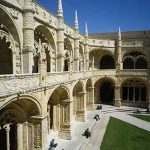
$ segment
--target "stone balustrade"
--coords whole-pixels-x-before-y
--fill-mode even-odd
[[[123,69],[125,70],[121,70],[120,73],[121,76],[131,76],[129,77],[133,76],[137,76],[146,77],[148,76],[148,70],[146,69],[131,69],[133,70],[129,69]]]
[[[24,93],[28,91],[38,90],[39,89],[43,88],[40,84],[40,79],[39,81],[40,75],[41,74],[37,73],[35,74],[26,74],[8,75],[0,75],[0,98],[1,98],[15,94],[20,93]],[[92,70],[76,72],[63,72],[51,73],[47,73],[47,77],[45,87],[53,86],[71,82],[88,78],[92,78],[97,77],[101,78],[106,77],[114,77],[115,79],[116,74],[116,70],[114,69],[104,69],[100,70]],[[124,69],[126,70],[121,70],[119,75],[124,77],[139,76],[146,78],[148,74],[147,70],[145,69],[138,69],[140,70],[134,69],[136,70]]]
[[[30,74],[32,75],[26,74],[22,74],[18,75],[0,75],[0,98],[3,97],[19,93],[23,93],[27,91],[29,91],[35,89],[39,87],[39,74]]]

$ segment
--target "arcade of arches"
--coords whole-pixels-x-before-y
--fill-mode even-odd
[[[150,35],[150,31],[122,32],[121,31],[114,33],[88,34],[87,24],[85,27],[85,34],[80,34],[79,31],[77,16],[75,18],[75,27],[71,29],[64,21],[61,0],[57,1],[59,2],[57,16],[53,15],[34,1],[26,0],[24,4],[22,0],[12,0],[10,1],[0,1],[0,150],[43,150],[48,149],[48,137],[52,137],[53,132],[56,137],[67,139],[71,139],[74,135],[74,122],[85,122],[87,111],[92,111],[94,108],[94,104],[100,104],[102,103],[119,107],[122,105],[138,107],[150,108]]]

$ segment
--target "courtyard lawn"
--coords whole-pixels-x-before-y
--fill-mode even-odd
[[[139,115],[133,114],[130,116],[133,116],[140,119],[145,121],[150,122],[150,115]]]
[[[127,123],[112,117],[110,119],[105,133],[104,138],[101,145],[100,150],[148,150],[150,147],[150,132],[144,130]]]

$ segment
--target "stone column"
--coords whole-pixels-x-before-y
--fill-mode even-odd
[[[16,74],[16,69],[17,71],[16,67],[17,69],[16,64],[16,51],[13,51],[12,55],[13,53],[13,74]]]
[[[57,106],[55,105],[53,105],[53,130],[55,130],[56,132],[57,128],[57,121],[56,123],[57,114],[56,116],[57,110]]]
[[[44,85],[43,86],[46,84],[47,72],[47,63],[46,59],[45,48],[44,44],[41,45],[39,42],[39,46],[40,56],[38,64],[39,66],[40,80],[39,78],[40,82],[40,85]]]
[[[120,27],[119,29],[117,43],[117,58],[116,67],[116,71],[117,73],[120,72],[121,68],[122,70],[121,65],[121,53],[122,45],[121,34]]]
[[[72,112],[71,107],[71,103],[73,102],[69,100],[71,99],[65,99],[67,100],[63,100],[62,105],[63,109],[61,110],[64,111],[60,113],[63,113],[63,123],[62,121],[60,130],[59,134],[59,137],[65,139],[70,140],[72,138],[72,134],[71,130],[72,132],[71,127],[71,110]]]
[[[59,72],[63,72],[64,66],[64,24],[63,11],[62,4],[61,0],[59,0],[58,3],[57,17],[58,21],[57,30],[57,71]]]
[[[147,107],[150,111],[150,82],[147,88],[149,89],[147,90],[148,92],[147,105]]]
[[[26,144],[26,150],[30,150],[28,148],[29,144],[28,137],[28,122],[25,122],[25,132],[26,142],[25,146]]]
[[[51,123],[50,117],[51,113],[50,115],[50,105],[47,106],[48,108],[47,107],[48,111],[48,132],[50,132],[50,121]]]
[[[114,105],[118,107],[122,106],[121,105],[121,100],[120,89],[120,85],[116,85],[115,88],[115,101]]]
[[[75,33],[74,42],[74,71],[79,71],[79,64],[80,66],[79,59],[79,35],[78,30],[75,29]]]
[[[22,50],[23,56],[23,73],[32,73],[33,59],[34,40],[34,15],[35,11],[34,4],[30,1],[32,0],[25,0],[23,14],[23,52]]]
[[[147,87],[147,101],[146,99],[147,103],[147,107],[150,111],[150,53],[149,51],[147,55],[148,61],[148,75],[146,89]]]
[[[37,149],[44,150],[48,149],[48,125],[47,114],[40,116],[32,116],[31,119],[30,119],[34,127],[34,132],[33,130],[34,136],[34,149]]]
[[[93,110],[94,106],[94,87],[89,87],[88,90],[87,94],[89,94],[88,101],[88,102],[87,106],[88,104],[87,109],[88,110],[90,111]]]
[[[23,150],[23,128],[22,124],[18,123],[17,126],[17,150]]]
[[[79,29],[78,20],[77,11],[75,11],[75,21],[74,36],[74,71],[79,71],[80,60],[79,59]]]
[[[6,131],[6,142],[7,150],[10,150],[10,135],[9,137],[10,131],[10,124],[5,125],[4,127]]]
[[[92,70],[94,70],[94,58],[93,56],[92,63]]]
[[[88,33],[87,22],[85,25],[85,40],[84,49],[85,57],[86,67],[85,65],[86,70],[89,70],[89,51],[88,38]]]
[[[79,121],[84,122],[85,120],[85,113],[86,109],[85,111],[86,105],[86,100],[85,102],[86,98],[85,92],[79,92],[77,96],[78,106],[77,105],[77,110],[76,114],[78,116],[76,117],[78,122]]]

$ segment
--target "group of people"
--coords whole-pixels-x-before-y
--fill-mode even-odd
[[[57,146],[59,144],[55,143],[54,139],[52,139],[50,143],[49,148],[48,150],[54,150]],[[89,129],[90,128],[87,128],[82,135],[86,137],[87,138],[91,137],[91,133]],[[96,118],[96,121],[100,120],[100,118],[98,114],[96,114],[94,118],[95,120]],[[100,106],[99,104],[96,109],[99,110],[103,109],[102,108],[101,104]],[[62,150],[64,150],[63,148]]]
[[[101,110],[102,109],[102,105],[97,105],[96,111],[97,110]]]

